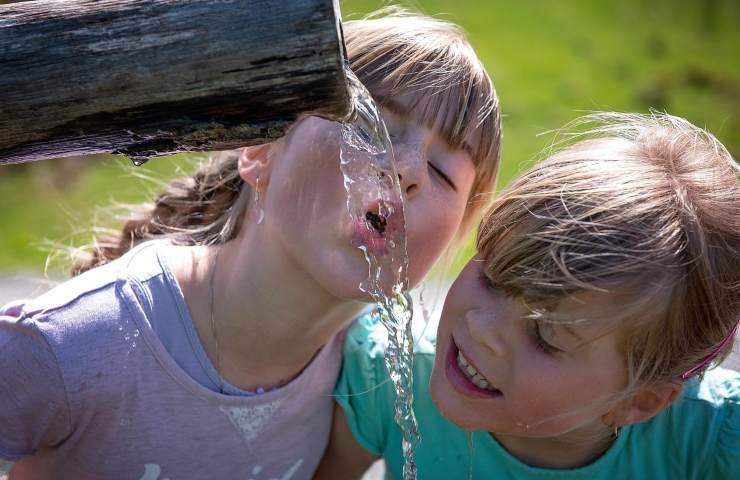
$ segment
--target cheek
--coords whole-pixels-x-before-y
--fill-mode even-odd
[[[410,271],[413,277],[418,281],[425,276],[454,239],[460,224],[462,215],[453,209],[445,208],[439,208],[417,209],[412,206],[407,212],[406,226],[407,230],[407,246],[410,262]]]
[[[303,151],[297,151],[297,141],[282,157],[277,159],[270,180],[271,185],[270,194],[274,193],[273,205],[279,214],[298,211],[301,223],[327,221],[325,213],[345,205],[346,197],[336,149],[330,144],[319,144],[308,147]]]
[[[608,398],[610,391],[601,379],[587,372],[570,370],[559,367],[555,363],[532,362],[527,369],[516,373],[516,379],[511,393],[516,393],[511,399],[512,415],[518,423],[528,426],[531,433],[550,434],[558,434],[599,417],[608,410]]]

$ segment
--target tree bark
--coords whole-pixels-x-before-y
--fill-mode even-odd
[[[337,0],[43,0],[0,5],[0,164],[97,153],[122,153],[136,160],[179,151],[228,149],[278,138],[298,115],[309,112],[336,119],[346,118],[350,107],[344,68],[346,62]]]

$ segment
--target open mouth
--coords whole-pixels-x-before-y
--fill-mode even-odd
[[[385,231],[387,224],[387,219],[378,213],[367,211],[365,217],[368,222],[379,234],[383,235]]]
[[[488,379],[484,377],[472,363],[457,346],[451,337],[450,347],[447,355],[446,370],[446,374],[452,386],[462,394],[479,398],[488,398],[502,396],[502,392],[493,385]]]
[[[396,224],[401,217],[397,214],[395,205],[379,200],[377,200],[368,205],[364,218],[357,219],[354,223],[352,241],[353,245],[364,250],[371,255],[380,256],[388,254],[387,241],[388,237],[392,237],[398,229]]]

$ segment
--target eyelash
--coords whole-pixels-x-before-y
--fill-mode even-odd
[[[530,325],[531,335],[534,343],[537,348],[547,355],[552,355],[556,353],[562,352],[562,350],[550,344],[542,337],[539,324],[536,320],[531,320]],[[486,275],[484,271],[479,272],[479,279],[486,289],[494,289],[497,287],[490,278]]]
[[[533,340],[537,348],[547,355],[552,355],[563,351],[559,349],[550,344],[542,337],[539,322],[532,320],[531,325],[532,334]]]
[[[530,320],[530,327],[532,339],[536,347],[541,351],[547,355],[553,355],[562,352],[562,350],[550,344],[542,337],[539,323],[534,320]],[[479,278],[482,284],[488,289],[495,289],[496,287],[492,280],[486,275],[484,271],[479,272]]]
[[[458,191],[453,181],[440,169],[432,163],[428,162],[429,167],[446,183],[455,191]],[[388,128],[388,135],[391,140],[398,140],[401,136],[398,132],[396,127],[389,125]]]
[[[429,167],[447,183],[452,189],[456,191],[456,187],[450,178],[441,170],[433,164],[430,162],[428,162]]]

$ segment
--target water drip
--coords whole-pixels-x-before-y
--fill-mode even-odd
[[[150,158],[145,156],[131,156],[129,157],[132,162],[134,166],[138,167],[143,165],[150,160]]]
[[[468,480],[473,480],[474,460],[475,445],[474,441],[473,432],[468,432],[467,435],[468,439],[469,453],[469,469]]]

